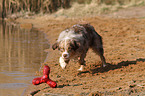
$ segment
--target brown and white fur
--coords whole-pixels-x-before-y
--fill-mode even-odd
[[[100,56],[102,62],[102,66],[105,67],[106,65],[105,57],[102,55],[104,54],[103,47],[102,39],[100,35],[95,31],[94,27],[89,24],[75,24],[77,25],[73,25],[72,27],[61,32],[56,43],[52,45],[53,50],[57,49],[58,47],[58,51],[59,49],[62,55],[59,59],[60,66],[61,66],[63,70],[69,62],[71,58],[72,59],[77,59],[80,65],[81,65],[80,69],[77,70],[82,71],[83,71],[83,66],[85,65],[85,61],[84,59],[89,48],[92,48],[93,51]]]

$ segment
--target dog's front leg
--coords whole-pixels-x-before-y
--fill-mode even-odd
[[[63,56],[62,58],[61,56],[59,59],[60,67],[61,65],[62,69],[65,69],[66,65],[68,64],[69,60],[64,60]]]
[[[77,70],[79,71],[83,71],[84,67],[84,65],[81,65],[79,69]]]
[[[83,71],[84,70],[85,60],[84,59],[86,55],[84,53],[79,59],[80,69],[79,67],[78,71]]]

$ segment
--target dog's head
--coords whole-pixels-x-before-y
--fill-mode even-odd
[[[52,48],[54,49],[52,50],[58,49],[61,53],[64,60],[69,60],[71,56],[72,57],[75,53],[75,51],[79,48],[80,44],[78,41],[71,39],[66,38],[62,40],[54,44],[53,44]]]

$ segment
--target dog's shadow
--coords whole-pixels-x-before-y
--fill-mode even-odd
[[[80,86],[84,84],[79,84],[81,83],[77,84],[69,85],[71,84],[65,84],[57,86],[57,88],[62,88],[66,86]]]
[[[90,74],[101,73],[108,72],[109,70],[113,70],[121,68],[124,66],[127,66],[135,64],[134,65],[138,62],[136,61],[140,61],[145,62],[145,59],[140,58],[138,59],[137,59],[133,61],[122,61],[117,64],[118,65],[112,65],[114,64],[107,63],[107,66],[102,68],[103,67],[98,67],[98,66],[92,69],[89,70],[91,71],[86,71],[78,73],[78,75],[81,75],[83,73],[92,73]]]

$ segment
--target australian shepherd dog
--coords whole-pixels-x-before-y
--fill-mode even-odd
[[[72,27],[65,30],[61,32],[56,43],[52,45],[53,50],[58,49],[61,53],[61,57],[59,59],[60,66],[61,66],[63,70],[69,62],[71,60],[69,59],[74,59],[78,60],[78,61],[80,65],[80,69],[79,67],[78,71],[83,71],[83,68],[85,64],[85,60],[84,59],[89,48],[91,48],[94,52],[100,56],[102,63],[102,67],[105,67],[106,65],[106,63],[105,58],[103,54],[104,54],[103,45],[101,36],[95,31],[94,27],[89,24],[75,24],[77,25],[73,25]]]

